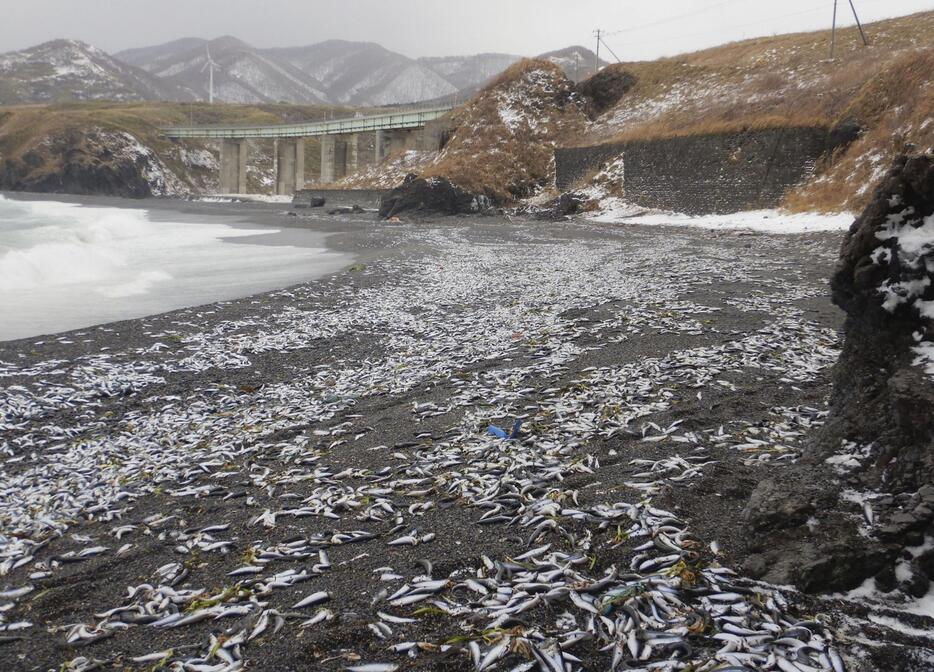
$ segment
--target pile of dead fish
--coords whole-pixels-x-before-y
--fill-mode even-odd
[[[431,569],[374,599],[379,609],[370,630],[392,655],[416,657],[426,650],[467,657],[477,670],[536,668],[553,672],[605,667],[656,670],[842,670],[823,623],[795,619],[779,592],[749,585],[716,564],[716,552],[692,536],[681,517],[652,507],[650,498],[665,487],[688,487],[723,446],[766,455],[794,454],[796,436],[821,415],[818,409],[777,409],[775,424],[682,431],[677,420],[656,424],[650,416],[672,412],[676,398],[730,391],[752,370],[790,385],[807,383],[836,358],[836,334],[806,320],[792,302],[814,294],[768,274],[778,266],[764,254],[722,263],[712,255],[683,255],[683,240],[659,237],[631,256],[600,240],[568,245],[528,233],[533,245],[517,244],[507,261],[494,245],[476,246],[462,232],[422,230],[405,234],[437,250],[442,263],[388,261],[384,270],[393,282],[357,289],[337,282],[288,290],[296,306],[269,317],[217,322],[207,328],[178,325],[179,351],[153,346],[96,358],[82,371],[33,366],[35,377],[7,362],[0,371],[22,383],[0,398],[6,461],[0,474],[1,568],[34,582],[6,589],[2,628],[28,633],[30,626],[15,620],[16,601],[66,563],[125,550],[137,533],[165,536],[179,555],[218,556],[241,550],[223,525],[169,531],[170,515],[130,524],[136,502],[157,488],[178,500],[243,501],[259,534],[284,521],[309,517],[377,526],[388,550],[433,543],[437,537],[418,520],[438,504],[468,506],[479,524],[515,530],[523,545],[514,557],[480,557],[474,569],[436,578]],[[253,544],[223,590],[199,588],[184,562],[155,562],[150,582],[129,587],[122,603],[93,611],[84,623],[61,626],[66,643],[106,640],[133,626],[175,630],[198,622],[232,622],[199,648],[156,651],[135,659],[180,670],[232,672],[243,668],[251,641],[290,624],[311,629],[334,618],[328,591],[315,589],[296,603],[280,602],[279,591],[313,579],[327,581],[330,548],[372,540],[375,533],[343,524],[332,533],[268,545]],[[248,391],[206,384],[181,397],[155,396],[109,420],[101,411],[112,396],[138,395],[173,373],[247,367],[256,353],[288,353],[346,333],[366,333],[380,345],[369,359],[324,362],[289,380]],[[387,452],[387,467],[374,471],[328,464],[345,447],[373,430],[346,421],[361,398],[407,392],[424,385],[448,385],[450,395],[412,406],[412,423],[450,414],[455,425],[440,438],[429,434],[405,448],[374,447]],[[619,366],[579,367],[578,362],[606,345],[665,333],[696,339],[716,331],[704,322],[722,309],[690,298],[699,287],[756,282],[763,291],[744,300],[742,309],[766,314],[763,328]],[[628,437],[657,453],[620,456],[633,502],[618,501],[606,489],[575,487],[575,478],[598,478],[607,465],[591,444]],[[405,639],[414,618],[403,610],[424,603],[460,623],[451,643]],[[107,524],[120,548],[68,534],[77,520]],[[520,439],[505,441],[476,431],[492,419],[523,420]],[[38,551],[67,537],[78,546],[71,555],[36,562]],[[81,405],[64,428],[46,419]],[[93,657],[77,657],[62,669],[78,671],[94,664]],[[359,669],[390,670],[399,662],[372,662]],[[462,373],[488,360],[501,363],[494,369]],[[283,440],[283,434],[308,425],[315,429]],[[386,581],[403,579],[386,566]],[[270,565],[297,564],[274,572]]]

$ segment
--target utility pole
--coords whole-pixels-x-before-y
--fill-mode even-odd
[[[852,12],[858,28],[864,46],[868,46],[869,44],[856,10],[853,0],[848,0]],[[830,54],[831,59],[834,59],[835,47],[835,37],[838,0],[834,0],[832,31]]]
[[[835,30],[836,26],[837,6],[837,0],[834,0],[833,14],[832,31],[832,35],[830,53],[831,61],[834,57],[835,45]]]
[[[868,46],[868,41],[865,34],[854,5],[853,0],[849,0],[849,3],[858,27],[864,46]]]
[[[601,35],[602,31],[598,28],[594,33],[596,37],[596,45],[594,67],[594,74],[598,73],[599,67],[599,54],[601,39]]]

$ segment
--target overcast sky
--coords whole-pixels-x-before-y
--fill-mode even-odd
[[[830,27],[833,0],[547,0],[265,0],[0,0],[0,51],[19,49],[58,37],[81,39],[111,52],[131,47],[152,45],[187,36],[212,38],[229,33],[260,47],[303,45],[334,38],[375,42],[409,56],[455,55],[495,51],[529,56],[578,43],[594,48],[593,30],[599,28],[607,31],[607,45],[623,60],[649,59],[754,36]],[[934,0],[853,0],[864,22],[934,8]],[[853,23],[847,0],[839,0],[840,21],[847,26]]]

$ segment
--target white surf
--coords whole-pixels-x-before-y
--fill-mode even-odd
[[[205,221],[179,222],[152,221],[145,209],[85,206],[51,201],[20,201],[0,197],[0,341],[68,330],[164,312],[169,310],[240,297],[285,286],[323,275],[346,263],[345,257],[320,247],[321,238],[308,233],[309,247],[255,243],[278,231],[267,228],[249,229]],[[231,242],[247,236],[261,236],[246,242]]]

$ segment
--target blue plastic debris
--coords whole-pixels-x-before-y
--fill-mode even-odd
[[[514,439],[518,438],[522,423],[522,419],[516,419],[513,426],[509,439]]]
[[[522,419],[516,419],[513,425],[511,432],[507,435],[506,431],[495,425],[489,425],[487,429],[487,433],[498,438],[505,440],[513,440],[518,438],[522,423]]]

